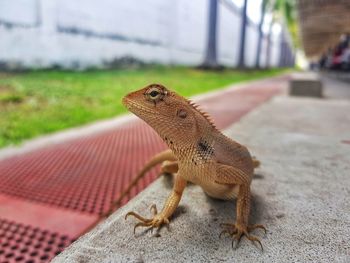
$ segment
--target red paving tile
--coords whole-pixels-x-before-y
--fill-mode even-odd
[[[0,161],[0,262],[46,262],[100,219],[100,215],[109,210],[111,204],[128,184],[145,162],[153,155],[166,147],[153,130],[141,121],[137,120],[121,126],[111,131],[63,143],[57,146],[44,148],[25,154]],[[285,78],[278,78],[249,85],[243,88],[227,90],[202,100],[200,104],[204,110],[210,113],[218,127],[222,129],[235,122],[245,114],[276,94],[282,91],[285,83]],[[145,176],[123,201],[125,203],[143,189],[155,179],[157,170],[153,169],[149,174]]]
[[[40,227],[44,229],[50,229],[51,231],[59,233],[63,235],[70,235],[74,237],[78,236],[85,231],[87,227],[95,223],[100,218],[96,215],[92,215],[81,213],[68,209],[57,209],[56,207],[50,206],[36,202],[27,202],[29,200],[13,198],[12,196],[0,194],[0,215],[5,215],[6,219],[11,221],[15,221],[18,223],[26,224],[28,222],[38,222]]]

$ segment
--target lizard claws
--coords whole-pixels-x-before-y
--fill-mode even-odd
[[[251,225],[247,227],[248,232],[254,231],[253,230],[258,228],[264,230],[264,234],[266,235],[267,234],[267,230],[263,225],[259,224],[253,224],[255,225]]]
[[[134,226],[134,234],[136,234],[136,228],[140,227],[141,226],[145,226],[145,227],[149,226],[149,223],[140,222],[138,223]]]
[[[222,230],[220,234],[219,233],[219,238],[223,237],[222,236],[222,235],[227,234],[230,236],[231,236],[231,233],[227,230]]]
[[[242,237],[244,236],[254,244],[255,244],[256,241],[260,246],[262,251],[263,251],[263,247],[261,242],[260,239],[248,233],[255,229],[259,228],[264,230],[266,235],[266,228],[262,225],[251,225],[246,227],[236,224],[223,223],[219,225],[222,227],[227,227],[230,229],[225,229],[221,232],[219,237],[221,237],[223,233],[224,234],[229,234],[230,237],[233,238],[232,243],[232,248],[235,249],[237,248],[239,244]],[[235,242],[237,244],[234,246]]]
[[[160,229],[163,224],[167,225],[168,228],[170,223],[168,219],[160,213],[159,215],[155,204],[150,207],[150,210],[153,214],[153,218],[149,219],[150,218],[145,218],[136,213],[132,211],[127,213],[125,217],[125,221],[129,216],[132,216],[139,220],[140,222],[135,225],[134,228],[134,234],[136,233],[136,229],[139,227],[150,227],[151,232],[155,226],[156,227],[159,229]]]
[[[220,227],[225,228],[223,227],[228,227],[233,228],[232,231],[230,231],[227,229],[222,230],[219,236],[219,238],[221,238],[223,234],[229,234],[227,235],[232,236],[237,233],[237,229],[235,227],[232,223],[222,223],[221,222]]]
[[[141,221],[146,222],[150,220],[148,219],[147,219],[141,216],[136,213],[131,211],[132,212],[128,212],[125,216],[125,220],[127,220],[128,216],[131,216],[129,215],[133,216]]]

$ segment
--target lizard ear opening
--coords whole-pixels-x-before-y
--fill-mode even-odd
[[[183,119],[185,119],[187,116],[187,112],[183,109],[179,109],[177,112],[177,116]]]

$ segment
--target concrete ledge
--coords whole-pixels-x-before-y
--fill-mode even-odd
[[[322,83],[320,79],[316,73],[296,73],[294,74],[293,74],[289,84],[289,94],[293,96],[300,96],[315,97],[319,98],[323,97],[323,88]]]
[[[219,239],[220,223],[235,220],[235,203],[214,200],[206,196],[198,186],[190,185],[185,191],[184,196],[171,222],[169,232],[166,228],[151,233],[138,229],[135,237],[133,233],[133,227],[136,221],[132,219],[125,221],[124,216],[129,210],[134,210],[146,216],[150,215],[149,208],[154,202],[160,209],[171,188],[171,178],[162,177],[131,201],[90,232],[83,236],[52,261],[56,263],[67,262],[231,262],[350,262],[350,187],[350,115],[343,112],[350,112],[350,103],[345,101],[327,101],[321,100],[284,98],[280,97],[262,106],[245,117],[237,124],[226,131],[229,136],[247,145],[262,162],[262,166],[257,172],[258,176],[252,183],[253,199],[251,222],[265,224],[269,231],[265,237],[257,230],[255,234],[261,237],[264,248],[264,253],[244,238],[237,250],[232,250],[230,239],[226,237]]]

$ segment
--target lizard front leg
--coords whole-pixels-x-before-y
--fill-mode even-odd
[[[134,230],[134,234],[136,229],[136,228],[141,226],[146,227],[156,227],[160,228],[164,224],[169,224],[169,220],[170,216],[174,213],[175,209],[177,208],[182,196],[182,194],[186,186],[187,182],[180,174],[177,174],[175,180],[172,192],[167,199],[163,208],[159,214],[155,205],[151,205],[151,211],[152,209],[154,214],[153,218],[148,219],[141,216],[134,212],[128,212],[125,217],[126,220],[128,216],[133,216],[141,221],[135,225]]]
[[[226,165],[218,164],[218,167],[216,177],[216,183],[229,185],[239,185],[239,190],[237,198],[236,211],[236,222],[232,224],[233,223],[224,223],[220,226],[228,228],[221,232],[220,236],[225,233],[227,233],[233,238],[232,243],[232,247],[236,240],[236,247],[237,247],[242,237],[242,236],[246,236],[250,241],[259,243],[259,244],[263,250],[262,244],[259,239],[255,236],[248,234],[253,230],[257,228],[261,228],[266,232],[266,228],[262,225],[249,225],[249,219],[251,198],[250,187],[251,177],[247,175],[242,171],[233,167]]]

